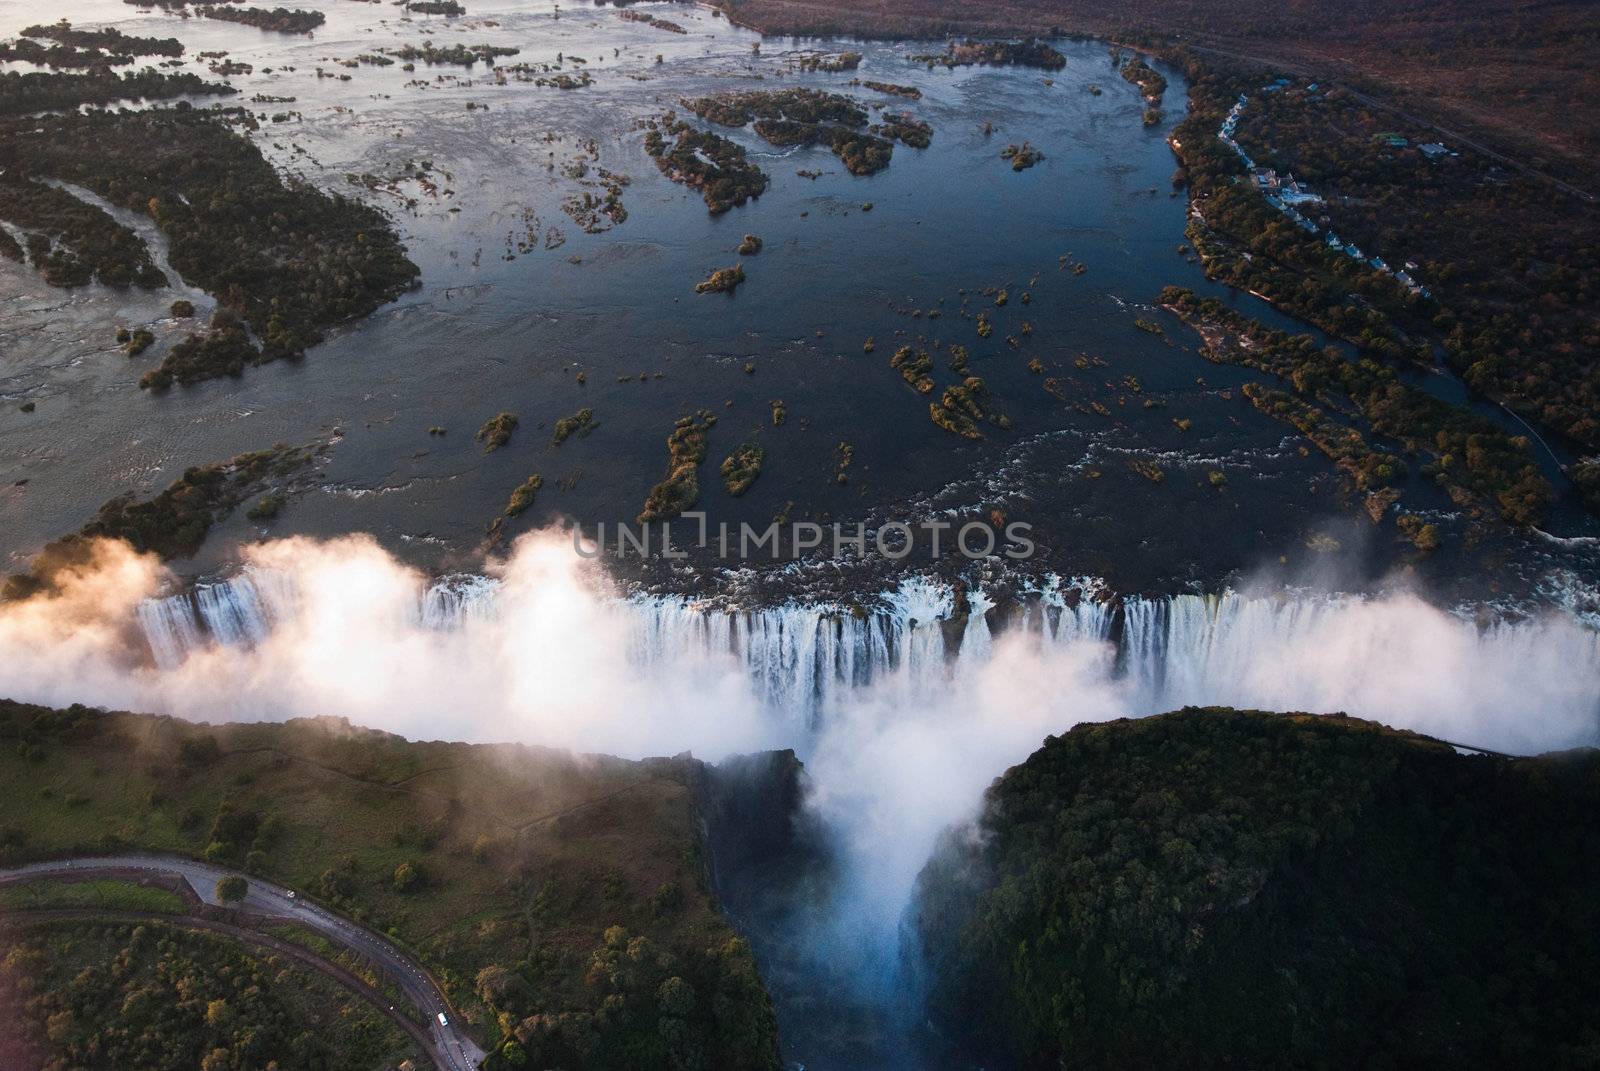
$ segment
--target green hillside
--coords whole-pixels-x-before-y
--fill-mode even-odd
[[[1462,755],[1444,744],[1352,719],[1190,708],[1150,719],[1084,726],[1055,738],[991,787],[981,838],[955,837],[924,873],[920,925],[934,979],[934,1019],[970,1057],[995,1067],[1216,1066],[1593,1066],[1600,1054],[1600,752],[1512,760]]]
[[[776,1026],[748,949],[726,924],[703,884],[694,785],[705,769],[691,758],[634,762],[540,748],[412,742],[329,718],[270,724],[196,725],[177,719],[72,708],[62,712],[0,700],[0,781],[8,796],[0,820],[0,866],[49,857],[136,849],[176,853],[228,864],[293,888],[393,937],[433,971],[496,1065],[571,1068],[590,1066],[777,1067]]]

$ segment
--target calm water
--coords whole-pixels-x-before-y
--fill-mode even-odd
[[[294,500],[269,534],[367,532],[432,568],[470,568],[482,556],[485,527],[529,473],[542,473],[546,489],[512,532],[570,515],[590,524],[631,519],[667,464],[664,440],[676,418],[706,407],[719,416],[701,478],[701,503],[717,521],[898,519],[997,507],[1037,526],[1048,569],[1105,576],[1124,589],[1214,584],[1237,571],[1334,569],[1355,583],[1395,564],[1390,538],[1340,506],[1338,476],[1284,427],[1256,413],[1235,389],[1252,377],[1199,359],[1190,334],[1147,302],[1168,282],[1217,293],[1179,253],[1186,203],[1172,192],[1168,124],[1144,128],[1141,101],[1097,44],[1063,43],[1066,70],[920,68],[893,43],[760,41],[700,8],[636,5],[686,26],[684,36],[623,20],[610,8],[475,2],[467,19],[402,19],[391,5],[312,0],[329,20],[313,37],[290,37],[98,0],[50,5],[31,0],[0,7],[0,35],[58,17],[184,40],[190,70],[212,49],[255,67],[229,105],[260,95],[296,100],[249,105],[265,119],[255,140],[277,165],[323,187],[369,198],[392,213],[423,276],[422,288],[290,363],[158,397],[135,384],[185,326],[162,318],[174,294],[50,289],[23,267],[0,262],[0,549],[14,569],[45,540],[78,527],[101,502],[123,491],[154,492],[190,466],[271,444],[342,434],[317,489]],[[773,178],[760,200],[713,219],[697,194],[664,180],[643,151],[640,123],[693,94],[798,85],[835,89],[930,121],[936,133],[926,152],[898,146],[888,171],[857,179],[825,150],[774,151],[749,132],[735,133]],[[886,364],[898,344],[963,343],[1014,428],[972,445],[932,426],[926,404]],[[490,67],[341,67],[339,60],[430,36],[437,44],[505,44],[523,50],[501,64],[556,62],[592,72],[593,86],[567,91],[497,78]],[[1519,591],[1557,569],[1586,571],[1589,547],[1491,537],[1429,566],[1471,584],[1485,571]],[[576,159],[629,176],[624,224],[587,235],[560,208],[585,187],[566,173]],[[766,448],[766,471],[742,500],[724,495],[715,467],[745,440]],[[693,283],[731,263],[744,232],[765,240],[736,296],[693,294]],[[188,572],[225,568],[234,541],[264,534],[240,515],[222,528]],[[812,47],[864,53],[856,72],[796,74],[790,61]],[[471,433],[502,408],[522,418],[512,445],[485,458]],[[601,425],[591,436],[551,448],[550,424],[587,405]],[[131,362],[113,343],[115,326],[152,324],[162,343]],[[416,161],[432,162],[432,192],[410,179],[370,194],[346,175],[400,176]],[[854,77],[917,85],[925,96],[912,103],[847,86]],[[1046,153],[1043,164],[1016,174],[998,153],[1025,138]],[[1417,479],[1405,501],[1455,525],[1448,503]],[[855,448],[848,485],[833,482],[839,442]],[[1168,117],[1181,115],[1186,86],[1169,71]],[[1154,484],[1128,467],[1135,457],[1159,463],[1166,479]],[[1313,532],[1339,540],[1335,555],[1305,549]],[[980,340],[970,314],[988,308],[996,331]],[[958,380],[936,350],[939,387]],[[788,419],[774,428],[769,403],[782,399]],[[1044,392],[1043,376],[1057,377],[1065,402]],[[1162,323],[1165,336],[1136,329],[1139,317]],[[980,291],[1009,288],[1004,309]]]

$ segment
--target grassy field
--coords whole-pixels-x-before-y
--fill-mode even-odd
[[[166,889],[142,886],[132,882],[117,880],[98,880],[72,883],[53,880],[39,880],[0,887],[0,911],[15,910],[88,909],[111,911],[132,911],[184,914],[185,906],[181,898]]]
[[[531,1010],[587,1012],[604,999],[587,975],[608,928],[620,926],[677,956],[697,956],[727,947],[733,936],[700,881],[689,762],[630,762],[529,747],[415,743],[327,718],[276,724],[197,725],[170,718],[107,713],[78,708],[60,712],[0,701],[0,784],[12,786],[0,826],[0,863],[131,848],[177,853],[233,865],[301,891],[392,936],[434,970],[462,1015],[493,1049]],[[502,969],[494,988],[479,984],[485,968]],[[729,962],[740,971],[750,965],[740,944]]]

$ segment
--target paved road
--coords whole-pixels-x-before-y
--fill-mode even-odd
[[[423,968],[384,937],[299,897],[291,897],[289,889],[223,867],[170,856],[114,855],[43,862],[0,870],[0,885],[33,878],[70,876],[76,873],[109,870],[142,872],[183,879],[206,904],[220,906],[214,887],[223,877],[240,876],[248,882],[248,892],[243,902],[229,906],[261,917],[297,922],[368,959],[395,982],[407,1001],[419,1010],[427,1024],[437,1066],[446,1071],[474,1071],[486,1053],[456,1025],[456,1017],[439,986]],[[439,1014],[445,1014],[449,1025],[440,1025]]]

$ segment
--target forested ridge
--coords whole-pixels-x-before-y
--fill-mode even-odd
[[[1165,716],[1084,726],[1055,738],[992,786],[977,835],[954,835],[922,876],[918,923],[934,979],[932,1016],[970,1058],[992,1067],[1583,1065],[1600,1052],[1600,754],[1593,751],[1524,759],[1461,755],[1445,744],[1353,719],[1192,708]]]

